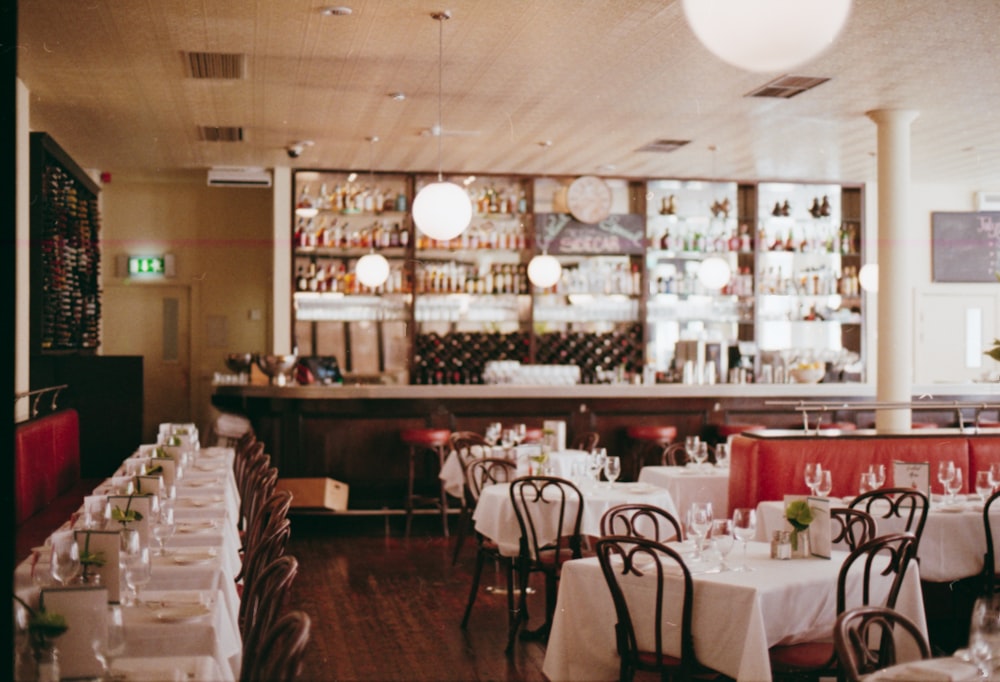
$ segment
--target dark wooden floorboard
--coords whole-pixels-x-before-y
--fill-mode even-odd
[[[469,590],[474,566],[474,541],[467,539],[457,566],[450,565],[454,538],[443,538],[438,517],[416,517],[410,540],[402,537],[402,518],[391,518],[388,538],[383,517],[293,516],[288,552],[298,558],[301,568],[289,596],[289,607],[305,610],[312,619],[311,641],[301,676],[302,681],[337,680],[421,681],[456,680],[505,680],[531,682],[542,680],[543,645],[518,641],[514,655],[505,656],[507,621],[506,596],[487,593],[484,587],[503,580],[503,574],[487,566],[467,632],[459,627]],[[529,601],[532,628],[539,624],[545,610],[540,580]]]

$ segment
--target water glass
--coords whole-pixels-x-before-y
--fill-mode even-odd
[[[976,472],[975,487],[976,491],[984,503],[992,493],[995,485],[990,471],[986,470],[982,470]]]
[[[150,530],[158,545],[157,556],[166,556],[165,543],[174,533],[175,529],[174,506],[169,503],[162,503],[159,508],[159,512],[151,525]]]
[[[733,523],[730,519],[719,519],[713,521],[711,532],[711,537],[720,556],[720,562],[719,569],[723,572],[731,570],[726,562],[727,557],[735,543]]]
[[[106,495],[89,495],[84,498],[84,528],[91,530],[99,530],[104,528],[110,519],[110,509]]]
[[[957,493],[963,488],[963,477],[962,468],[956,467],[952,477],[945,485],[949,503],[953,503],[957,502]]]
[[[734,569],[740,571],[750,571],[754,570],[748,566],[746,559],[748,542],[753,538],[756,533],[757,522],[755,509],[751,508],[736,508],[733,513],[733,535],[743,543],[743,559],[742,566]]]
[[[111,680],[116,679],[113,672],[113,660],[125,652],[126,643],[123,612],[120,604],[109,604],[107,614],[107,628],[105,632],[95,631],[92,644],[94,652],[102,667],[102,680]]]
[[[820,473],[819,479],[815,488],[816,494],[821,497],[828,497],[832,490],[832,472],[828,469],[823,469]]]
[[[874,474],[876,489],[879,489],[885,486],[886,480],[886,469],[884,464],[873,464],[869,466],[868,471]]]
[[[875,474],[870,471],[865,471],[860,474],[859,487],[859,494],[863,494],[877,489]]]
[[[620,457],[616,456],[607,456],[604,467],[604,472],[605,476],[610,483],[612,483],[620,476],[621,470],[621,466]]]
[[[696,436],[686,436],[684,446],[685,451],[690,461],[697,461],[696,458],[701,441],[700,442],[700,437],[695,435]]]
[[[982,676],[988,679],[993,679],[993,674],[1000,666],[1000,595],[993,594],[978,598],[973,607],[970,625],[969,644],[969,654],[972,661],[979,669]]]
[[[694,535],[696,539],[696,559],[701,561],[702,555],[703,540],[707,537],[712,525],[713,519],[712,504],[707,502],[696,502],[691,505],[689,516],[689,527],[690,533]]]
[[[715,462],[717,467],[724,468],[728,466],[729,458],[729,451],[727,443],[718,443],[715,447]]]
[[[51,536],[51,552],[50,567],[52,577],[61,585],[68,585],[78,576],[82,569],[79,548],[73,531],[58,531]]]
[[[591,453],[589,463],[591,476],[594,478],[595,482],[599,482],[607,459],[607,452],[606,448],[601,447],[599,448],[595,448]]]
[[[810,491],[811,495],[816,496],[817,494],[816,488],[819,483],[820,475],[822,471],[822,466],[818,463],[813,462],[811,463],[806,463],[804,471],[804,480]]]
[[[938,480],[941,484],[944,493],[947,493],[948,482],[951,481],[954,476],[956,468],[953,461],[949,460],[945,461],[940,461],[938,469]]]
[[[152,579],[151,570],[152,562],[149,548],[140,546],[137,550],[124,556],[125,580],[130,593],[130,601],[134,604],[141,603],[140,588],[148,583]]]

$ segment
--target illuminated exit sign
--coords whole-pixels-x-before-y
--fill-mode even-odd
[[[118,270],[119,276],[130,278],[149,278],[166,277],[171,278],[175,276],[175,258],[173,254],[165,254],[152,256],[118,256]]]

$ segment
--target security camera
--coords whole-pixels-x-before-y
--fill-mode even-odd
[[[286,147],[286,151],[289,157],[293,159],[300,157],[304,151],[306,147],[311,147],[315,143],[311,140],[305,140],[301,141],[295,142]]]

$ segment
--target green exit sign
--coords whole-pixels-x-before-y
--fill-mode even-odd
[[[173,253],[154,256],[119,256],[119,266],[118,271],[120,276],[131,277],[173,277],[175,273],[174,258]]]

